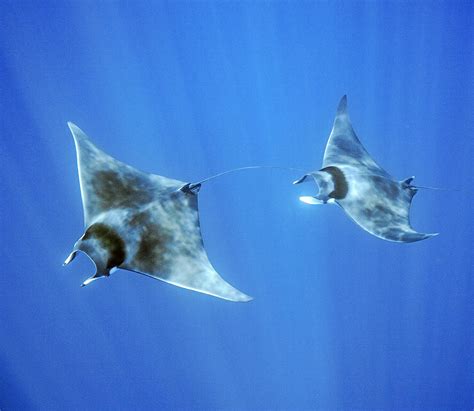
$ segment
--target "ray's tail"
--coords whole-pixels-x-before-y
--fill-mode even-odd
[[[460,191],[460,189],[452,188],[445,188],[426,186],[412,185],[413,188],[420,189],[434,190],[441,191]]]
[[[214,179],[228,174],[240,171],[258,169],[269,169],[288,170],[293,171],[304,172],[305,171],[297,168],[289,167],[274,166],[258,165],[248,166],[231,169],[211,176],[192,184],[193,187],[197,186]]]

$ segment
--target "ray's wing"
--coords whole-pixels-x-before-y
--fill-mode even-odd
[[[211,295],[228,300],[245,302],[253,299],[231,286],[221,278],[212,266],[205,251],[200,229],[197,194],[190,192],[176,191],[170,195],[166,195],[151,204],[140,212],[130,221],[130,225],[139,225],[140,229],[139,238],[136,251],[130,261],[120,267],[156,278],[177,286]]]
[[[377,175],[353,176],[346,172],[350,188],[346,197],[336,201],[355,222],[366,231],[382,239],[398,242],[413,242],[425,239],[437,235],[416,232],[410,225],[409,215],[412,198],[416,194],[417,190],[407,184],[402,183]]]
[[[98,215],[111,209],[122,208],[137,208],[153,200],[156,195],[171,188],[177,188],[184,185],[184,182],[142,172],[113,158],[96,147],[82,130],[69,121],[68,125],[74,138],[76,148],[79,176],[83,204],[85,227],[89,226]]]
[[[331,133],[328,140],[325,151],[323,161],[323,167],[334,166],[338,167],[342,165],[351,166],[357,168],[360,174],[374,174],[389,178],[392,177],[375,162],[366,150],[356,135],[351,124],[347,110],[347,97],[343,96],[339,104]]]

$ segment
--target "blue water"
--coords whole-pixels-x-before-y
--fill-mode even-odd
[[[155,409],[164,410],[389,409],[470,410],[474,405],[473,169],[474,155],[474,7],[472,2],[299,2],[225,2],[0,2],[0,238],[2,255],[0,281],[0,410],[52,410]],[[438,237],[410,245],[385,242],[359,229],[337,206],[311,207],[299,202],[297,196],[314,194],[312,185],[291,186],[300,173],[282,170],[242,171],[205,184],[200,193],[201,224],[210,260],[226,280],[256,299],[246,304],[232,303],[122,271],[82,289],[79,284],[94,272],[92,263],[83,255],[67,267],[60,266],[84,228],[74,146],[66,121],[75,121],[105,152],[140,169],[191,182],[230,168],[258,164],[318,169],[340,96],[347,93],[354,129],[377,162],[400,179],[415,175],[417,184],[453,188],[459,191],[422,191],[413,199],[412,224],[421,232],[441,232]]]

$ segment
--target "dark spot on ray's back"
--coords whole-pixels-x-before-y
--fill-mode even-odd
[[[373,208],[367,207],[361,209],[361,214],[365,217],[369,219],[373,217],[374,212]]]
[[[395,223],[403,222],[403,219],[398,217],[391,209],[380,203],[379,203],[372,206],[363,208],[360,211],[362,216],[369,220],[378,225],[382,225],[390,223],[392,224]]]
[[[141,178],[130,173],[121,174],[113,170],[102,170],[94,174],[92,181],[94,191],[99,201],[99,205],[103,210],[121,207],[133,207],[143,204],[152,200],[152,196],[151,192],[152,188],[146,179]]]
[[[147,225],[151,220],[152,217],[150,212],[148,211],[142,211],[140,212],[134,213],[133,215],[128,222],[130,226],[134,228],[137,227],[143,227]]]
[[[172,241],[172,236],[164,230],[159,225],[153,224],[148,226],[146,230],[143,231],[136,254],[134,259],[139,269],[140,270],[146,273],[156,273],[158,270],[163,276],[166,272],[165,266],[166,264],[166,255],[169,251],[168,248]]]
[[[107,268],[110,268],[118,266],[123,263],[126,257],[125,244],[123,240],[115,230],[105,224],[97,223],[89,227],[86,231],[82,239],[85,240],[93,238],[99,241],[102,247],[107,250],[108,254]]]
[[[381,204],[377,204],[375,207],[375,209],[376,213],[381,214],[393,214],[392,210],[391,210],[384,205]]]
[[[381,190],[386,196],[388,198],[392,200],[396,199],[400,195],[399,183],[393,181],[376,175],[371,177],[375,188]]]
[[[346,137],[343,135],[339,135],[341,136],[335,136],[333,139],[333,144],[338,147],[338,149],[342,151],[346,154],[349,154],[354,157],[359,158],[363,156],[364,152],[361,146],[350,141],[347,141]]]
[[[320,170],[325,172],[331,175],[334,183],[334,189],[329,195],[330,198],[341,199],[345,198],[348,192],[348,184],[343,172],[337,167],[332,166],[328,166]]]

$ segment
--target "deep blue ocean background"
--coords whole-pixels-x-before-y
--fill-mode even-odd
[[[0,1],[0,235],[2,255],[0,281],[0,410],[135,410],[420,409],[471,410],[474,406],[473,172],[474,152],[474,7],[472,1],[417,2],[46,2]],[[123,271],[81,289],[80,284],[93,273],[93,265],[83,254],[67,267],[60,266],[84,228],[74,145],[66,121],[74,121],[105,151],[138,169],[192,182],[231,168],[257,164],[296,167],[311,170],[319,168],[339,98],[347,93],[353,127],[368,150],[383,167],[400,179],[415,175],[417,184],[457,189],[450,191],[420,191],[413,201],[412,224],[421,232],[441,232],[438,237],[409,245],[380,241],[359,228],[336,206],[312,207],[298,201],[298,196],[314,194],[314,185],[291,186],[300,173],[282,170],[254,170],[231,174],[203,185],[200,195],[202,232],[210,260],[225,279],[256,299],[246,305],[228,302]]]

